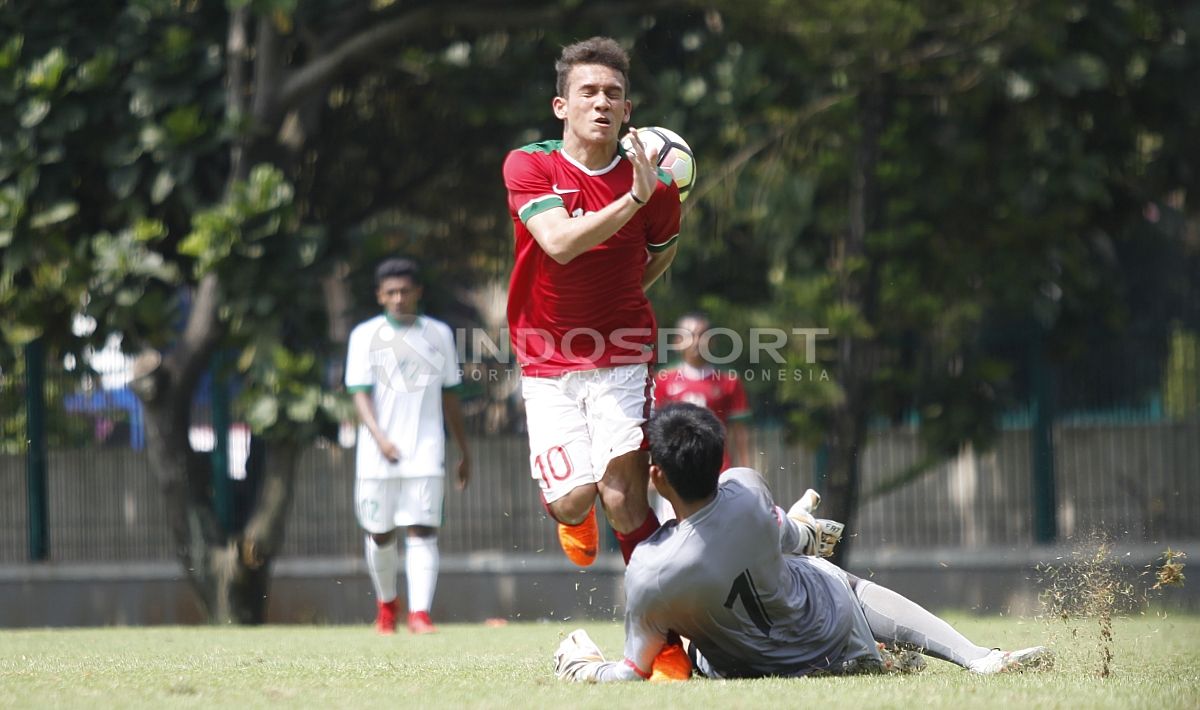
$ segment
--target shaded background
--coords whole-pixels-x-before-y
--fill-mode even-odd
[[[499,343],[512,245],[499,167],[508,149],[562,132],[549,111],[559,47],[594,34],[611,34],[631,50],[634,123],[669,127],[688,139],[700,165],[675,265],[650,294],[663,324],[696,307],[739,334],[754,328],[829,328],[814,354],[790,340],[783,364],[734,359],[751,395],[758,462],[782,502],[813,485],[824,491],[826,514],[850,523],[843,562],[857,570],[889,554],[935,569],[952,548],[966,561],[994,554],[1023,569],[1095,534],[1139,549],[1139,566],[1167,546],[1195,541],[1200,455],[1200,247],[1196,203],[1200,9],[1187,2],[563,2],[325,2],[234,0],[227,2],[0,2],[0,246],[0,335],[0,560],[23,587],[54,564],[173,560],[209,619],[263,620],[263,596],[275,559],[355,559],[360,541],[350,513],[351,466],[341,425],[351,413],[339,382],[348,328],[376,311],[369,274],[380,257],[400,253],[422,259],[429,275],[426,312]],[[529,480],[512,364],[468,349],[468,405],[476,450],[476,482],[464,497],[449,496],[443,547],[450,554],[498,553],[525,560],[557,555]]]

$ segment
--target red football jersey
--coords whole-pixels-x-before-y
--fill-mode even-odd
[[[676,240],[680,227],[679,191],[665,171],[659,171],[660,181],[647,203],[612,237],[564,265],[556,262],[542,249],[525,225],[535,215],[560,206],[574,217],[601,210],[630,191],[634,170],[620,147],[610,166],[592,171],[563,153],[561,139],[532,144],[509,153],[503,168],[510,214],[514,222],[515,262],[511,278],[507,311],[512,347],[525,375],[547,377],[565,372],[652,361],[656,327],[653,312],[641,284],[649,251],[664,251]]]
[[[674,402],[685,402],[708,408],[726,425],[730,421],[748,418],[752,415],[741,380],[733,373],[724,372],[708,367],[700,369],[683,364],[677,367],[659,371],[656,376],[655,397],[657,409]]]

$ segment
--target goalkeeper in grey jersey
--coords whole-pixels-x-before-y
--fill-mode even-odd
[[[885,669],[878,642],[948,660],[977,673],[992,673],[1050,664],[1051,656],[1043,646],[1008,653],[975,645],[944,622],[910,600],[876,584],[854,577],[815,554],[828,553],[840,532],[840,524],[814,519],[800,502],[786,512],[774,504],[762,476],[750,468],[734,468],[721,473],[724,431],[711,411],[683,403],[662,409],[648,422],[652,483],[673,504],[678,517],[636,547],[627,569],[624,661],[608,663],[584,631],[575,630],[562,642],[554,656],[557,676],[574,682],[649,679],[655,659],[676,636],[683,637],[696,672],[707,677],[724,678],[870,672]]]

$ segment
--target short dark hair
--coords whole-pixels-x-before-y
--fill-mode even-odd
[[[628,78],[630,62],[627,52],[612,38],[597,36],[564,47],[555,67],[557,74],[556,90],[558,96],[565,97],[567,93],[569,74],[574,67],[580,65],[599,65],[608,67],[621,73],[627,95],[630,83]]]
[[[647,425],[651,461],[663,470],[669,483],[684,501],[697,501],[709,497],[716,489],[724,455],[724,428],[713,412],[703,407],[686,403],[674,403],[656,412]]]
[[[380,263],[375,270],[375,285],[378,289],[386,279],[408,277],[417,285],[421,285],[419,264],[415,261],[405,258],[389,258]]]

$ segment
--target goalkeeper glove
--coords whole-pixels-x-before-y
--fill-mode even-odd
[[[559,679],[576,682],[595,682],[598,671],[604,663],[604,658],[601,652],[583,629],[577,629],[569,634],[560,644],[554,655],[555,673]]]
[[[801,554],[825,557],[831,556],[844,531],[844,524],[832,520],[815,518],[812,513],[820,504],[820,494],[809,488],[805,493],[787,512],[787,516],[799,525],[801,536],[801,541],[797,551]]]

